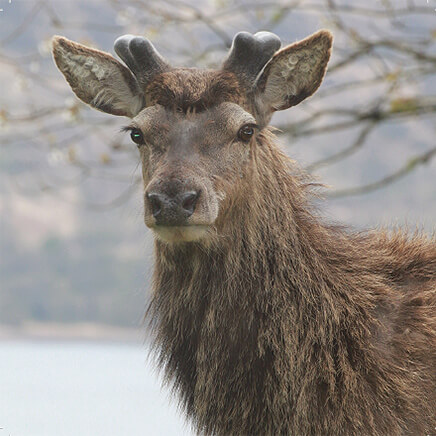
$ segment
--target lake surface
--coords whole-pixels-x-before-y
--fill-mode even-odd
[[[177,411],[174,399],[170,401],[169,390],[161,387],[161,381],[151,363],[147,362],[148,352],[145,345],[132,343],[126,344],[83,342],[49,342],[5,341],[0,343],[0,436],[130,436],[143,435],[150,436],[193,435],[189,426]]]

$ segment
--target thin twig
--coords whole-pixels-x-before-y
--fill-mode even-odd
[[[306,167],[307,171],[312,172],[320,167],[333,164],[346,158],[355,153],[358,149],[362,148],[366,140],[370,133],[374,128],[377,122],[372,121],[363,128],[352,145],[339,152],[328,157],[320,160]]]
[[[369,193],[385,187],[402,178],[413,171],[417,166],[428,163],[436,154],[436,146],[423,154],[408,160],[406,164],[398,170],[390,175],[378,181],[357,187],[333,191],[326,194],[330,198],[340,198],[347,197]]]

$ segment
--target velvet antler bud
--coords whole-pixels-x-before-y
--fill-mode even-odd
[[[145,38],[132,35],[125,35],[120,37],[115,41],[114,46],[115,51],[128,67],[135,75],[139,83],[145,87],[152,79],[155,75],[170,69],[170,67],[163,58],[157,51],[151,42]]]
[[[240,32],[235,36],[228,56],[223,65],[223,69],[234,73],[250,87],[254,84],[257,76],[262,70],[265,65],[272,57],[276,51],[280,49],[281,43],[280,38],[276,35],[270,32],[262,31],[253,35],[247,32]]]

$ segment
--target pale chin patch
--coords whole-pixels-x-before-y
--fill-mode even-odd
[[[192,225],[188,226],[174,226],[170,227],[166,226],[154,226],[151,228],[155,235],[161,240],[168,243],[186,242],[190,242],[198,240],[206,236],[208,232],[209,226],[205,225]]]

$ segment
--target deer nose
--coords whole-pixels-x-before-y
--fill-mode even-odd
[[[149,192],[146,195],[150,210],[158,225],[177,226],[186,225],[186,221],[194,212],[200,193],[200,191],[186,191],[188,192],[179,193],[173,196],[171,196],[166,193]]]

